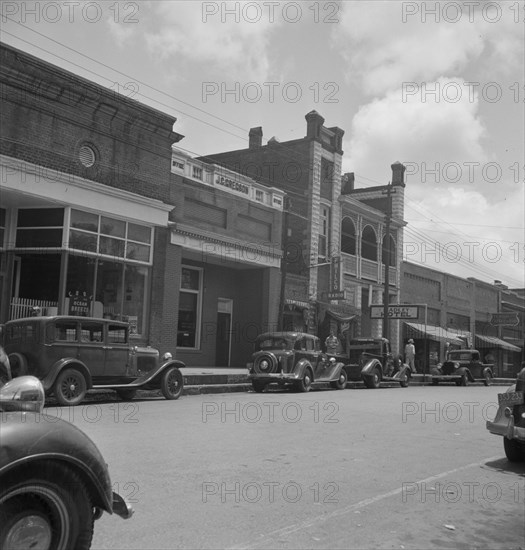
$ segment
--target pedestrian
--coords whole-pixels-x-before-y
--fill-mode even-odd
[[[339,348],[339,340],[335,334],[333,330],[331,330],[329,336],[326,338],[325,342],[326,350],[327,354],[333,355],[337,353]]]
[[[413,339],[409,339],[405,347],[405,361],[409,366],[413,375],[417,373],[415,366],[415,348]]]

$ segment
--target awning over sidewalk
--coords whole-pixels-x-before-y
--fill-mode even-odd
[[[417,338],[426,338],[437,341],[446,342],[463,347],[465,344],[463,340],[459,338],[457,334],[448,330],[438,326],[415,323],[411,323],[404,321],[408,328],[407,335]],[[412,332],[416,334],[411,334]]]
[[[490,336],[486,336],[476,335],[475,338],[477,347],[487,347],[487,345],[493,347],[497,347],[511,351],[516,352],[521,352],[521,348],[516,346],[496,337]]]
[[[330,316],[335,320],[339,322],[349,322],[357,316],[355,315],[351,315],[339,313],[334,311],[330,309],[326,309],[326,314]]]

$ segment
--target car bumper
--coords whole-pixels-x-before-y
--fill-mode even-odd
[[[115,492],[113,492],[112,497],[113,498],[112,505],[112,512],[118,515],[124,519],[129,519],[133,515],[134,511],[130,504],[125,501],[125,499]]]
[[[456,381],[461,380],[462,376],[463,375],[432,375],[432,379],[433,381],[446,382]]]
[[[489,421],[486,422],[486,427],[490,433],[506,437],[512,440],[512,439],[525,442],[525,427],[515,426],[514,418],[512,415],[508,418],[506,417],[498,411],[497,417],[493,422]]]

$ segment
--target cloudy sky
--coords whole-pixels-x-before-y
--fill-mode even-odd
[[[306,130],[305,114],[315,108],[325,119],[325,125],[344,129],[344,172],[354,172],[358,188],[386,184],[391,176],[390,165],[397,160],[407,165],[405,259],[465,277],[472,277],[491,282],[497,278],[511,287],[525,287],[524,103],[525,7],[524,2],[405,2],[394,0],[200,2],[195,0],[26,2],[0,1],[2,9],[2,41],[177,117],[175,130],[186,136],[180,145],[194,155],[247,147],[248,128],[262,125],[264,142],[274,136],[283,141],[304,137]]]

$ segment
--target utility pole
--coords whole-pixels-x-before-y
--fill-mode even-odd
[[[392,184],[388,183],[386,190],[382,193],[387,195],[387,203],[385,224],[385,234],[383,244],[383,251],[385,255],[383,259],[385,268],[383,301],[383,338],[389,338],[389,319],[388,315],[389,297],[389,287],[390,247],[390,229],[392,213],[392,202],[391,195],[396,192],[392,188]]]

